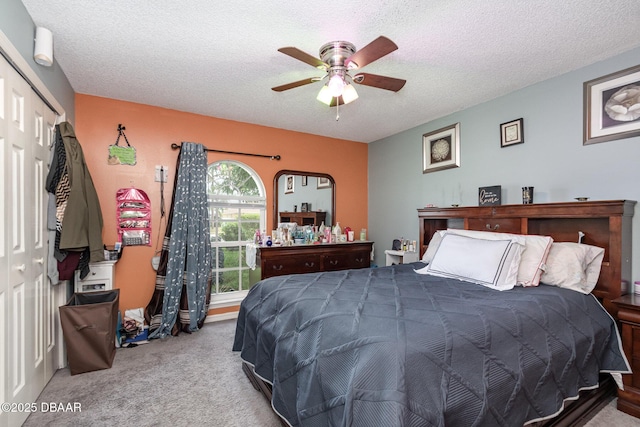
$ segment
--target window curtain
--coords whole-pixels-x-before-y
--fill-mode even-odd
[[[209,306],[211,290],[211,249],[208,202],[206,188],[207,166],[207,154],[202,144],[182,142],[177,162],[172,200],[157,273],[155,291],[145,311],[145,315],[150,331],[149,338],[164,338],[167,334],[176,335],[181,331],[186,332],[196,331],[203,325]]]

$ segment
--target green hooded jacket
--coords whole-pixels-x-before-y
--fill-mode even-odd
[[[104,261],[104,246],[102,238],[103,220],[99,199],[85,161],[82,149],[75,135],[75,131],[70,123],[62,122],[59,127],[66,153],[66,165],[68,169],[70,192],[63,218],[59,247],[63,250],[76,251],[81,251],[88,247],[90,251],[90,262]]]

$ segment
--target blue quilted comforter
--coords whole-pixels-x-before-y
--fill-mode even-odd
[[[412,269],[424,265],[418,264],[276,277],[261,281],[253,287],[241,306],[233,349],[241,352],[242,359],[254,366],[255,372],[273,385],[272,406],[293,426],[520,426],[529,421],[551,416],[561,409],[565,399],[577,396],[579,390],[598,386],[599,372],[629,372],[629,366],[622,352],[615,323],[593,296],[544,285],[501,292],[466,282],[417,274]]]

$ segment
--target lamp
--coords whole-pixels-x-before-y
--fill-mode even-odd
[[[344,104],[347,104],[357,99],[359,97],[358,96],[357,92],[352,84],[346,84],[343,91],[342,96],[342,97]]]
[[[318,92],[317,100],[327,105],[331,105],[331,100],[332,102],[333,96],[330,90],[327,85],[323,85],[319,93]]]
[[[34,52],[34,58],[35,62],[43,66],[50,67],[53,63],[53,37],[51,31],[43,27],[36,27],[36,34]]]

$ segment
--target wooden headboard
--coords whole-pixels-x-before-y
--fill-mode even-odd
[[[630,291],[631,285],[631,256],[632,222],[636,202],[627,200],[612,200],[610,201],[596,201],[465,207],[437,208],[426,208],[418,209],[420,232],[420,256],[424,253],[432,236],[436,231],[448,228],[457,228],[523,234],[534,234],[551,236],[555,241],[578,242],[603,247],[605,251],[599,280],[593,294],[600,299],[607,310],[615,315],[617,308],[611,301]]]

